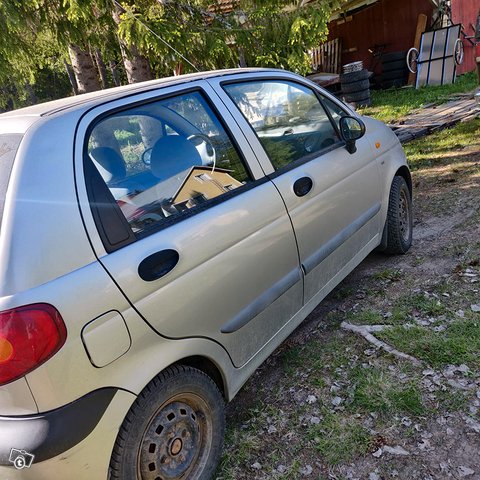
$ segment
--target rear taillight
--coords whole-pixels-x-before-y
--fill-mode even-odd
[[[59,313],[53,306],[46,304],[33,304],[5,311],[0,312],[0,385],[8,383],[26,374],[36,368],[57,352],[66,341],[66,327]]]

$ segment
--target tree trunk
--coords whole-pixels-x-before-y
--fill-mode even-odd
[[[101,85],[98,76],[96,67],[89,52],[84,51],[76,45],[70,44],[68,48],[70,57],[78,88],[78,93],[83,93],[95,91],[101,89]]]
[[[130,84],[154,79],[153,77],[148,59],[142,55],[134,44],[128,45],[124,40],[119,38],[120,48],[128,82]],[[116,24],[119,25],[121,21],[120,17],[124,11],[116,2],[113,14],[113,17]]]
[[[184,66],[183,62],[179,62],[175,65],[174,72],[174,76],[179,76],[183,74],[184,70]]]
[[[107,70],[100,51],[97,47],[94,52],[96,64],[97,64],[98,72],[99,73],[102,86],[103,89],[108,88],[109,84],[107,74]]]
[[[25,87],[25,91],[27,92],[28,98],[28,103],[29,105],[33,105],[37,103],[38,102],[37,97],[33,89],[32,85],[28,82],[26,82]]]
[[[119,75],[117,68],[117,63],[114,61],[110,61],[109,64],[109,66],[113,81],[115,86],[121,86],[121,83]]]
[[[239,57],[239,67],[241,68],[245,68],[248,66],[246,61],[245,54],[243,47],[239,47],[238,51]]]
[[[140,54],[135,45],[131,45],[128,48],[125,43],[120,39],[120,47],[124,66],[129,84],[145,81],[154,79],[147,58]]]
[[[75,95],[78,95],[78,88],[77,83],[75,77],[75,75],[71,66],[65,59],[64,61],[64,65],[73,91]]]

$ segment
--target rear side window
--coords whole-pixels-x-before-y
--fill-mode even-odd
[[[219,197],[236,191],[253,180],[218,117],[200,92],[191,92],[125,110],[105,118],[95,125],[89,137],[87,149],[88,157],[98,171],[134,234],[140,234],[168,223],[173,219],[188,215],[208,206]]]
[[[313,91],[302,85],[292,82],[280,80],[262,80],[235,84],[226,84],[223,88],[240,110],[255,131],[259,139],[270,158],[273,165],[277,170],[303,158],[326,149],[340,141],[339,137],[324,108]]]
[[[0,229],[1,226],[5,201],[8,184],[16,153],[23,136],[22,134],[0,134]]]

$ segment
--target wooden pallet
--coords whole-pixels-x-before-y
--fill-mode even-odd
[[[337,74],[341,74],[341,55],[342,43],[340,38],[338,38],[324,43],[318,47],[311,50],[312,60],[312,66],[314,71]]]
[[[439,105],[429,105],[422,109],[414,112],[402,121],[389,125],[402,143],[406,143],[415,139],[455,125],[460,122],[469,120],[480,116],[480,108],[471,95],[467,98],[463,97],[452,99],[446,103]]]

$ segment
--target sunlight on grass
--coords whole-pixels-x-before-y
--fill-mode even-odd
[[[478,85],[478,81],[475,73],[472,72],[459,77],[455,84],[448,85],[423,87],[418,90],[412,87],[384,90],[372,91],[372,107],[362,110],[361,113],[367,115],[372,116],[384,122],[391,122],[407,115],[413,110],[431,103],[443,103],[451,96],[458,93],[463,93],[473,91]]]
[[[408,328],[402,327],[397,327],[390,330],[386,330],[378,334],[379,338],[393,345],[398,349],[425,361],[433,367],[444,367],[451,364],[458,365],[464,363],[475,369],[480,367],[480,320],[478,321],[457,321],[453,323],[442,333],[437,333],[423,327],[417,326]]]
[[[458,161],[461,162],[464,155],[474,150],[480,150],[480,120],[478,118],[468,122],[460,123],[453,128],[441,131],[419,140],[404,145],[404,149],[411,169],[416,170],[428,168],[445,163],[452,164],[452,156],[459,156]]]

